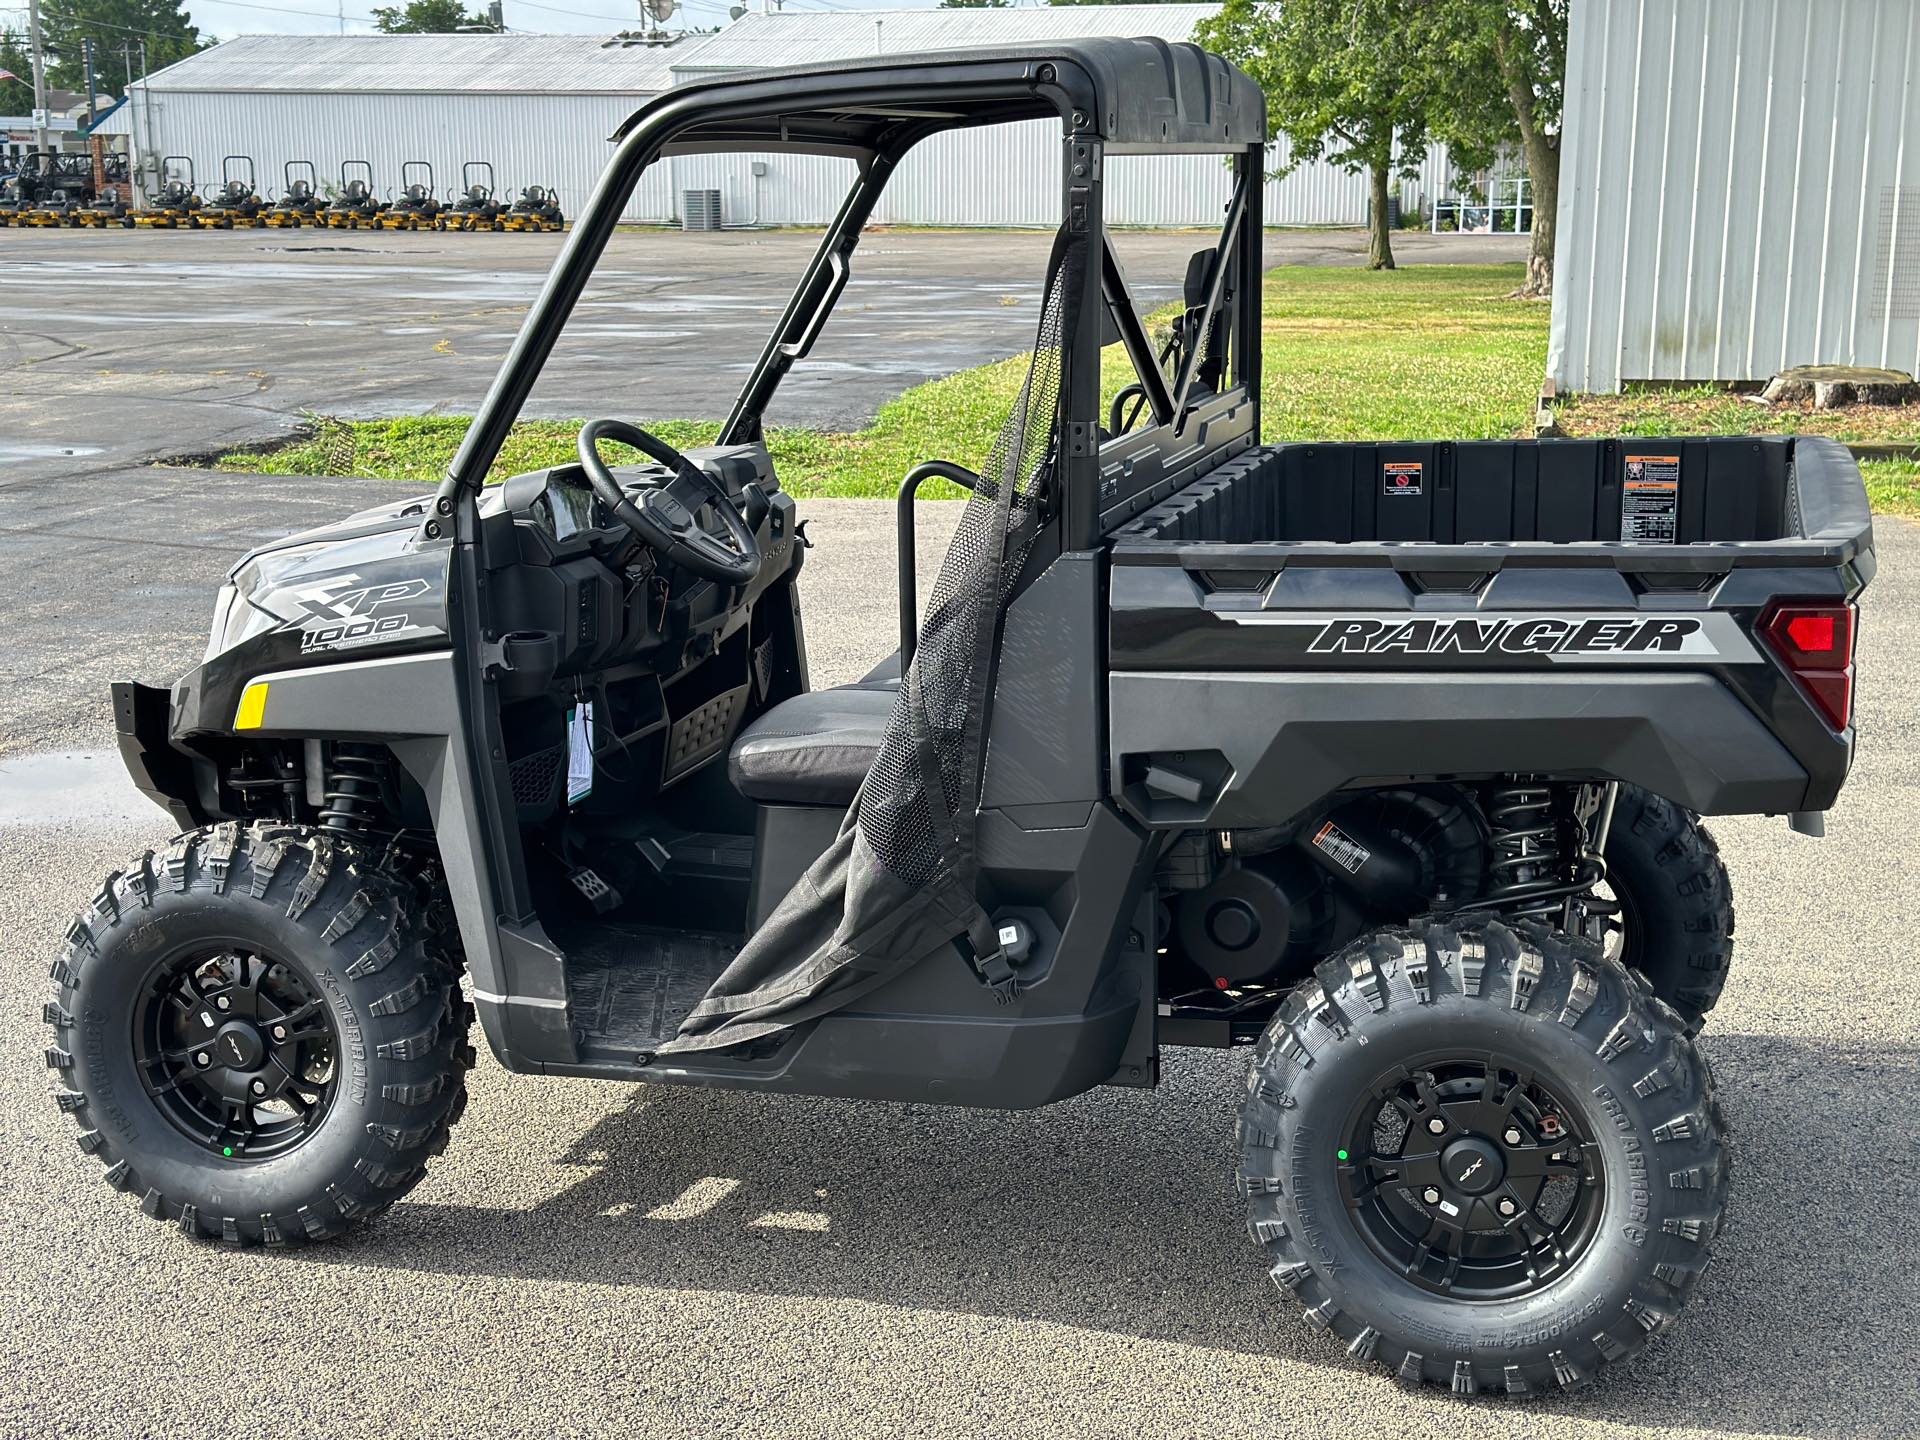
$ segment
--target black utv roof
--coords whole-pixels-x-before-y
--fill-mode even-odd
[[[667,154],[724,150],[797,150],[858,156],[897,149],[901,138],[954,128],[1062,115],[1062,104],[1090,118],[1090,130],[1112,151],[1229,151],[1265,143],[1265,103],[1257,86],[1236,66],[1193,45],[1150,38],[1093,37],[1014,45],[887,55],[724,76],[675,87],[634,112],[615,139],[665,112],[676,112]]]

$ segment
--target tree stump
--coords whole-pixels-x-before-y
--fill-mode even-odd
[[[1816,410],[1829,410],[1857,404],[1876,405],[1908,405],[1920,400],[1920,387],[1910,375],[1896,370],[1838,365],[1809,365],[1790,368],[1774,376],[1760,396],[1763,403],[1808,406]]]

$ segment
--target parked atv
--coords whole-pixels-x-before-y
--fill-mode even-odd
[[[332,198],[324,213],[324,223],[332,229],[356,229],[376,226],[384,205],[374,197],[372,185],[373,175],[370,163],[365,161],[346,161],[341,165],[339,189]]]
[[[473,1015],[499,1063],[520,1074],[1007,1108],[1039,1107],[1100,1085],[1154,1086],[1167,1046],[1241,1047],[1249,1070],[1234,1143],[1252,1237],[1289,1300],[1353,1355],[1455,1392],[1547,1393],[1588,1381],[1671,1325],[1703,1271],[1728,1198],[1725,1121],[1694,1032],[1726,982],[1734,924],[1726,874],[1699,815],[1779,813],[1814,833],[1849,769],[1855,602],[1874,570],[1866,493],[1846,449],[1816,438],[1262,444],[1259,433],[1265,108],[1250,78],[1194,46],[1094,37],[727,77],[677,89],[637,112],[439,488],[254,550],[218,594],[207,659],[168,688],[117,683],[113,703],[128,769],[184,833],[109,876],[54,951],[48,1059],[84,1148],[151,1218],[233,1244],[297,1245],[347,1233],[409,1192],[464,1112]],[[762,419],[850,282],[860,234],[901,158],[944,129],[1045,120],[1062,141],[1063,203],[1024,376],[998,440],[975,468],[929,458],[901,486],[902,648],[856,684],[813,690],[796,583],[806,549]],[[661,156],[738,150],[854,155],[854,184],[711,445],[682,452],[626,418],[586,422],[571,463],[484,483],[643,172]],[[1169,163],[1195,152],[1222,156],[1223,229],[1192,263],[1173,345],[1156,348],[1102,224],[1106,155]],[[972,492],[924,612],[911,569],[914,492],[930,476]],[[1139,400],[1103,416],[1102,354],[1114,336]],[[1000,1197],[990,1223],[1018,1227],[1039,1195]]]

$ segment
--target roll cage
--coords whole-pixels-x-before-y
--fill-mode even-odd
[[[1163,497],[1195,460],[1249,443],[1257,431],[1259,293],[1258,274],[1265,125],[1263,97],[1243,72],[1195,47],[1152,39],[1096,38],[1042,45],[929,52],[717,78],[673,89],[640,108],[613,136],[617,148],[451,464],[427,528],[434,539],[464,498],[477,493],[646,168],[663,156],[724,152],[779,152],[848,157],[856,163],[856,176],[729,414],[719,438],[724,445],[760,440],[765,410],[787,372],[809,353],[848,281],[859,236],[899,164],[918,143],[945,131],[1040,119],[1062,124],[1062,221],[1102,262],[1087,266],[1064,362],[1056,460],[1061,549],[1089,548],[1105,530]],[[1210,263],[1187,287],[1202,298],[1194,331],[1217,342],[1189,347],[1178,374],[1165,376],[1104,227],[1104,164],[1111,155],[1218,153],[1232,166],[1232,192]],[[1122,342],[1143,386],[1146,424],[1102,451],[1100,353],[1104,342]]]
[[[491,919],[467,938],[470,958],[516,1004],[514,1032],[491,1036],[500,1054],[564,1051],[562,999],[547,993],[561,967],[539,923],[505,763],[506,740],[492,685],[502,657],[477,496],[646,168],[667,154],[781,152],[851,157],[856,176],[722,427],[725,442],[759,440],[764,410],[785,374],[809,352],[848,281],[858,236],[902,160],[923,140],[946,131],[1037,119],[1061,125],[1061,228],[1100,262],[1078,266],[1078,292],[1063,297],[1066,323],[1041,528],[1026,575],[1037,575],[1051,556],[1097,551],[1104,533],[1258,440],[1258,285],[1265,120],[1263,97],[1246,75],[1196,47],[1153,40],[1093,39],[1033,46],[939,52],[718,78],[677,88],[644,105],[614,134],[615,150],[449,466],[415,542],[448,547],[446,622],[459,723],[451,727],[454,750],[432,761],[428,783],[460,834],[442,836],[455,897]],[[1110,155],[1220,154],[1230,166],[1233,197],[1188,315],[1189,333],[1213,336],[1170,381],[1147,362],[1154,352],[1105,232],[1102,198]],[[1150,422],[1102,445],[1100,359],[1107,339],[1122,341],[1146,385]]]

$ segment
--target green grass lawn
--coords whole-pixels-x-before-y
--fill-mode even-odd
[[[1269,273],[1263,315],[1263,430],[1267,440],[1320,439],[1500,438],[1529,435],[1547,346],[1548,306],[1505,298],[1520,280],[1520,266],[1427,266],[1385,272],[1288,266]],[[976,465],[986,455],[1026,370],[1022,356],[912,387],[881,408],[871,426],[853,433],[774,428],[767,439],[784,487],[798,496],[891,497],[908,468],[930,457]],[[1909,411],[1862,407],[1816,415],[1764,409],[1720,390],[1645,389],[1618,396],[1584,397],[1561,408],[1559,420],[1573,434],[1773,433],[1804,430],[1851,441],[1892,440],[1920,444],[1920,428]],[[268,454],[237,453],[214,462],[222,469],[290,474],[357,475],[436,483],[467,426],[464,416],[346,422],[315,416],[311,435]],[[493,478],[570,459],[579,422],[531,421],[518,425],[493,470]],[[1864,465],[1876,510],[1920,516],[1920,464],[1895,460]],[[635,416],[675,446],[707,443],[718,429],[711,423]],[[1109,394],[1129,375],[1117,346],[1105,366]]]

